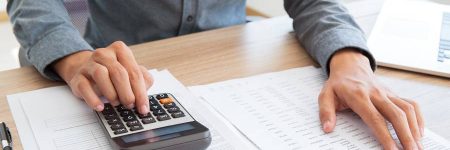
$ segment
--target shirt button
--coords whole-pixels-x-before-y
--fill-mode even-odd
[[[190,15],[187,17],[187,21],[189,22],[193,21],[194,18]]]

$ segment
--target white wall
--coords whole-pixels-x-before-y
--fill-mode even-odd
[[[16,40],[16,39],[13,33],[11,24],[7,21],[0,21],[0,71],[16,68],[20,67],[19,66],[18,57],[17,59],[18,54],[18,50],[19,44]],[[0,0],[0,13],[6,13],[6,0]]]

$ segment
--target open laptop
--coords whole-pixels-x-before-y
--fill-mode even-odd
[[[450,0],[386,0],[375,25],[368,40],[368,45],[379,65],[389,67],[442,76],[446,77],[450,77]]]

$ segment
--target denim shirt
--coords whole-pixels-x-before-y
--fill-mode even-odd
[[[245,0],[88,0],[90,15],[84,37],[79,33],[72,23],[62,0],[9,0],[7,7],[15,35],[21,46],[20,51],[23,56],[21,61],[34,65],[41,74],[49,79],[58,80],[59,76],[53,71],[51,64],[67,55],[84,50],[92,50],[96,48],[105,47],[115,41],[120,40],[130,45],[213,29],[241,24],[246,22]],[[344,7],[337,0],[284,0],[284,6],[288,14],[293,20],[293,25],[297,38],[301,44],[316,61],[328,72],[328,62],[333,54],[337,51],[344,48],[356,48],[369,58],[373,69],[375,68],[375,62],[366,45],[364,34]]]

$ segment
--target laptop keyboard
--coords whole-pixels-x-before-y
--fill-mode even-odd
[[[447,12],[443,14],[443,18],[441,30],[440,41],[438,57],[438,61],[441,62],[446,62],[450,61],[450,12]]]

